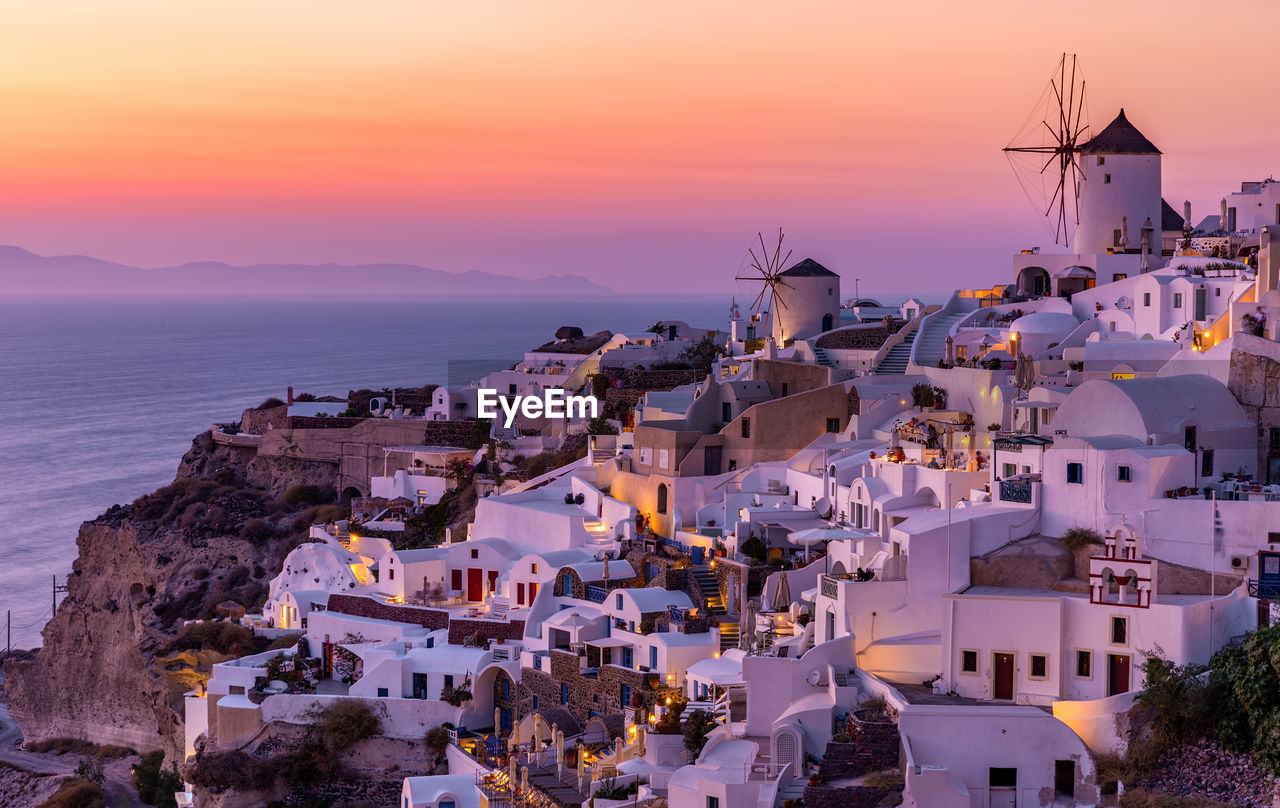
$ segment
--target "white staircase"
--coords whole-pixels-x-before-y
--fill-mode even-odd
[[[876,374],[900,375],[905,374],[909,361],[912,347],[919,331],[918,327],[900,343],[890,348],[876,368]]]
[[[917,331],[924,331],[918,335],[912,357],[916,365],[923,367],[935,367],[939,361],[944,359],[946,354],[946,339],[954,325],[969,315],[972,312],[963,311],[958,313],[936,315],[925,321]]]

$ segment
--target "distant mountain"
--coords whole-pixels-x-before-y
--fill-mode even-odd
[[[229,295],[317,297],[463,297],[480,296],[503,297],[595,297],[612,295],[614,291],[576,275],[559,275],[528,279],[477,271],[455,273],[406,264],[319,265],[273,264],[238,266],[217,262],[190,263],[174,267],[146,269],[109,262],[86,256],[40,256],[18,247],[0,246],[0,295],[82,295],[123,296]]]

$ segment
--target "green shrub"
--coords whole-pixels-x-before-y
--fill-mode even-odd
[[[434,760],[438,761],[444,756],[450,741],[447,729],[443,725],[432,729],[427,732],[424,737],[424,743],[427,749],[432,755]]]
[[[272,409],[277,407],[286,406],[287,403],[276,397],[269,397],[256,407],[253,409],[258,410]]]
[[[869,773],[863,778],[863,784],[871,787],[895,790],[901,790],[904,786],[904,781],[901,772],[895,769],[888,769]]]
[[[275,531],[271,524],[265,520],[260,518],[251,518],[244,523],[239,533],[240,538],[255,544],[261,543],[271,538],[275,535]]]
[[[442,689],[440,700],[445,702],[455,707],[460,707],[467,702],[471,700],[473,696],[470,690],[465,687],[446,687]]]
[[[767,556],[767,548],[763,541],[755,536],[751,536],[741,544],[740,549],[741,553],[749,558],[757,565],[763,564]]]
[[[924,408],[935,406],[935,388],[926,383],[918,383],[912,386],[911,393],[913,406]]]
[[[141,761],[134,768],[135,780],[139,797],[144,803],[161,808],[176,808],[175,793],[183,789],[184,783],[175,766],[164,767],[164,752],[157,751],[142,756]]]
[[[268,788],[274,783],[277,770],[285,774],[291,770],[285,766],[277,766],[275,759],[267,760],[251,756],[238,749],[200,755],[196,760],[191,772],[192,782],[199,787],[212,790],[254,791]]]
[[[1090,545],[1101,545],[1103,541],[1101,536],[1094,530],[1080,526],[1073,526],[1067,530],[1059,540],[1061,544],[1071,551],[1079,550]]]
[[[106,797],[103,788],[98,784],[84,779],[70,779],[63,782],[57,791],[47,799],[35,807],[38,808],[106,808]]]
[[[75,775],[80,778],[101,785],[104,783],[105,779],[102,762],[98,757],[82,757],[75,771]]]
[[[321,710],[318,715],[315,725],[326,748],[335,753],[344,751],[361,741],[382,733],[382,720],[370,703],[359,699],[342,699]]]

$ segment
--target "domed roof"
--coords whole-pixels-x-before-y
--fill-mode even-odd
[[[825,276],[836,277],[838,275],[816,261],[810,258],[806,258],[779,274],[785,277],[812,277]]]
[[[1062,312],[1036,312],[1020,317],[1010,325],[1010,330],[1022,334],[1046,334],[1065,335],[1073,331],[1079,326],[1079,322],[1073,315]]]

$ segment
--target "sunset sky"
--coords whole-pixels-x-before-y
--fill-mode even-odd
[[[894,294],[931,284],[948,287],[1008,280],[1010,252],[1053,242],[1020,190],[1000,149],[1024,121],[1062,51],[1077,52],[1088,80],[1090,121],[1099,129],[1124,105],[1130,119],[1164,151],[1164,194],[1177,209],[1190,198],[1198,220],[1243,179],[1261,179],[1280,169],[1280,105],[1275,104],[1274,9],[1269,2],[954,3],[546,2],[118,2],[49,0],[0,6],[0,104],[0,241],[44,254],[82,253],[147,267],[192,261],[409,262],[451,271],[477,269],[523,276],[575,272],[619,289],[658,290],[664,280],[727,296],[754,232],[783,225],[797,257],[813,256],[871,293]]]

